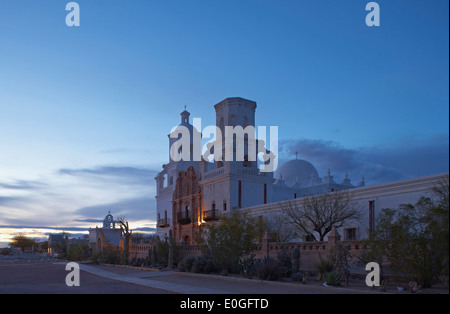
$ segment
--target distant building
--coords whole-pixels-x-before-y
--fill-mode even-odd
[[[59,234],[49,234],[48,241],[48,247],[47,251],[50,256],[57,256],[64,247],[68,245],[68,240],[69,242],[68,235],[65,233],[61,233]]]
[[[87,243],[87,239],[85,237],[79,238],[70,238],[68,233],[63,232],[58,234],[49,234],[47,244],[47,253],[51,256],[55,257],[62,253],[66,254],[71,245],[75,245],[85,243]],[[38,250],[40,250],[42,246],[46,242],[42,242],[38,244]]]
[[[115,221],[112,215],[108,213],[103,220],[103,224],[102,228],[97,228],[99,227],[89,229],[89,246],[93,252],[101,253],[106,247],[124,248],[124,240],[121,234],[121,229],[116,227],[117,221]]]

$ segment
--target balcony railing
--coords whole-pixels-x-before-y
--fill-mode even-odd
[[[166,227],[170,226],[170,218],[161,218],[163,219],[159,219],[158,222],[158,226],[162,228],[162,227]]]
[[[215,209],[211,209],[213,210],[203,211],[203,219],[204,221],[217,220],[218,218],[217,214]]]
[[[177,213],[177,220],[179,224],[187,224],[191,223],[191,216],[190,212],[181,212]]]

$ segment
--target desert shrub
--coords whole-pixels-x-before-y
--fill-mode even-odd
[[[296,272],[298,273],[294,273],[291,275],[291,279],[294,281],[301,281],[303,277],[303,276],[302,272]]]
[[[86,243],[77,243],[79,244],[74,244],[70,245],[67,251],[67,256],[68,260],[75,261],[79,261],[84,260],[88,258],[90,254],[90,249],[88,244]]]
[[[219,270],[225,270],[230,271],[238,262],[241,257],[249,254],[256,249],[256,244],[255,240],[259,237],[259,229],[258,220],[248,214],[248,212],[238,211],[234,211],[228,216],[221,217],[221,223],[208,225],[201,229],[196,236],[196,241],[204,254],[208,253],[213,261],[215,266]]]
[[[196,259],[196,257],[194,256],[186,256],[185,258],[181,260],[178,264],[178,270],[182,272],[191,271],[192,267],[193,264]]]
[[[341,274],[334,272],[330,272],[325,275],[326,283],[328,285],[340,285],[341,275]]]
[[[96,252],[92,254],[91,259],[91,260],[93,264],[98,264],[99,262],[100,255]]]
[[[273,259],[269,257],[262,259],[261,261],[256,267],[256,274],[259,279],[264,280],[270,280],[272,281],[280,279],[283,275],[278,262],[274,259]]]
[[[135,259],[134,263],[131,265],[134,267],[141,267],[142,263],[141,264],[141,259],[137,258],[139,259]]]
[[[276,259],[280,269],[281,275],[283,277],[287,277],[291,276],[292,272],[292,256],[288,249],[283,249],[277,253],[277,255]]]
[[[326,259],[324,259],[320,258],[320,261],[316,264],[315,265],[316,270],[319,274],[319,280],[322,280],[326,274],[332,271],[333,269],[333,264],[329,261]]]
[[[371,259],[380,263],[384,257],[389,263],[389,269],[395,275],[401,277],[406,281],[414,281],[424,287],[429,287],[440,281],[445,283],[445,277],[448,283],[449,256],[449,183],[448,177],[433,188],[433,197],[422,197],[414,204],[401,204],[396,208],[384,208],[377,217],[376,228],[369,233],[369,237],[366,243],[370,248],[371,255],[375,255],[378,259]]]
[[[159,266],[161,266],[166,267],[168,264],[169,246],[169,242],[165,240],[163,241],[157,241],[156,245],[157,257],[159,258],[157,258]]]
[[[348,279],[350,275],[350,266],[349,264],[352,258],[350,246],[339,244],[334,247],[328,252],[328,259],[333,266],[333,270],[341,276],[341,278],[345,278],[348,285]]]
[[[294,273],[291,275],[291,279],[294,281],[300,281],[305,284],[306,284],[310,275],[309,272],[305,271],[306,272],[301,271],[299,272]]]
[[[239,273],[245,277],[250,277],[256,274],[256,265],[257,261],[254,254],[244,257],[240,258],[238,263],[237,264],[235,272]]]
[[[193,261],[191,269],[191,272],[196,273],[203,273],[206,265],[206,259],[201,256],[199,256]]]
[[[99,262],[103,263],[112,264],[119,264],[120,262],[120,253],[118,248],[114,247],[105,247],[99,257]]]
[[[217,272],[217,268],[212,259],[208,257],[205,260],[205,264],[203,270],[203,272],[207,274],[215,272]]]

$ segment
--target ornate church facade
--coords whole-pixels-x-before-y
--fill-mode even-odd
[[[402,203],[414,203],[422,196],[429,194],[434,184],[446,177],[449,173],[372,186],[365,186],[364,177],[354,186],[347,175],[339,184],[330,173],[330,169],[322,179],[314,166],[308,161],[296,158],[278,167],[275,173],[260,171],[256,162],[245,159],[241,161],[216,160],[212,161],[193,161],[192,155],[201,154],[193,149],[201,149],[193,143],[197,131],[189,120],[190,113],[185,110],[181,114],[181,122],[178,126],[188,128],[190,135],[190,159],[175,161],[169,153],[169,163],[162,165],[163,169],[156,177],[157,234],[161,238],[166,238],[171,228],[173,232],[174,240],[179,243],[194,244],[195,233],[201,225],[215,222],[221,215],[225,215],[235,210],[247,209],[251,214],[261,216],[279,211],[281,202],[291,201],[300,204],[305,196],[352,189],[357,205],[361,207],[364,216],[360,222],[342,226],[340,232],[346,240],[354,240],[363,238],[375,219],[381,208],[395,207]],[[256,102],[238,97],[225,99],[214,106],[216,115],[216,126],[224,136],[226,126],[255,126],[255,118]],[[177,139],[169,136],[169,151]],[[227,149],[222,145],[222,155]]]
[[[354,188],[347,176],[342,183],[336,183],[330,173],[322,179],[313,165],[307,161],[299,159],[292,160],[281,166],[276,173],[259,171],[256,161],[216,161],[210,162],[203,160],[199,161],[185,160],[174,161],[169,155],[169,162],[163,165],[163,170],[155,177],[157,189],[156,197],[157,205],[157,234],[162,238],[167,237],[169,229],[173,230],[175,240],[179,242],[192,243],[198,226],[218,219],[219,216],[235,210],[297,198],[307,195]],[[216,115],[216,126],[224,136],[226,126],[240,126],[244,128],[248,126],[255,126],[255,118],[256,102],[238,97],[225,99],[214,106]],[[186,127],[191,132],[191,158],[194,153],[192,133],[198,132],[189,121],[190,113],[185,110],[181,114],[180,126]],[[169,137],[169,150],[177,139]],[[225,146],[222,153],[225,154]]]

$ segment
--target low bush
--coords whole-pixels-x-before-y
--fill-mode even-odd
[[[273,281],[277,280],[281,278],[283,274],[278,262],[274,259],[268,257],[263,259],[262,259],[260,263],[256,266],[256,274],[259,279],[264,280],[269,280]]]
[[[326,274],[332,271],[333,270],[333,266],[331,262],[326,259],[323,259],[321,257],[319,263],[315,264],[315,267],[320,276],[319,280],[322,280]]]
[[[340,285],[341,275],[335,272],[330,272],[325,275],[326,283],[328,285],[333,285],[331,286]]]
[[[291,279],[294,281],[302,281],[303,277],[303,274],[300,272],[296,272],[298,273],[294,273],[291,275]]]
[[[206,265],[206,261],[203,257],[199,256],[193,261],[192,266],[190,271],[194,273],[203,273]]]
[[[188,256],[184,258],[178,263],[178,270],[182,272],[187,272],[191,271],[194,261],[195,263],[196,257],[194,256]]]
[[[252,255],[241,258],[237,264],[235,272],[240,274],[247,278],[252,276],[256,274],[256,265],[258,261],[259,260],[255,259],[255,255],[253,253]]]

